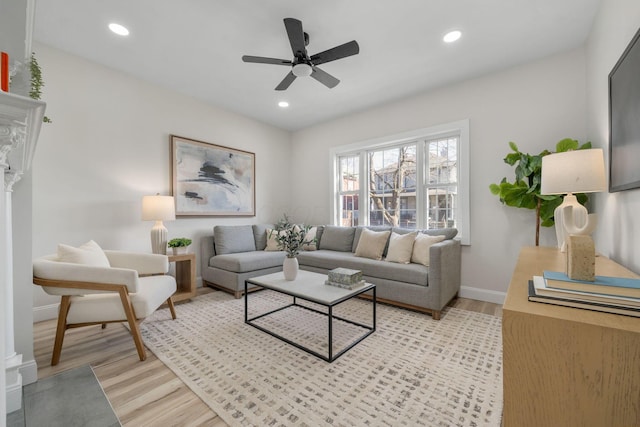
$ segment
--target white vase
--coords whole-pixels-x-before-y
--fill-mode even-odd
[[[299,268],[298,261],[296,257],[291,258],[285,257],[283,264],[283,270],[284,276],[286,281],[292,281],[296,278]]]

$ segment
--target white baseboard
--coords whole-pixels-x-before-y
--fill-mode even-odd
[[[461,286],[459,294],[460,297],[482,301],[498,304],[503,304],[506,297],[506,292],[502,292],[471,287],[465,286]]]
[[[19,369],[19,371],[22,377],[23,385],[27,385],[33,383],[34,383],[38,380],[37,371],[37,364],[35,360],[30,360],[23,363]]]
[[[59,303],[36,307],[33,308],[33,322],[35,323],[47,320],[56,319],[58,315],[59,309]]]

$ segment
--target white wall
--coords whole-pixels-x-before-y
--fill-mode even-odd
[[[605,149],[605,157],[608,171],[609,130],[608,109],[608,75],[640,27],[640,3],[636,0],[603,0],[587,44],[588,135],[592,140]],[[598,227],[594,235],[598,251],[636,272],[640,272],[640,253],[638,243],[640,239],[640,224],[638,220],[640,209],[640,188],[614,193],[601,193],[596,195],[596,211],[599,215]]]
[[[463,248],[462,273],[463,295],[490,300],[500,300],[508,285],[521,246],[534,244],[535,216],[533,211],[504,207],[489,191],[489,183],[498,183],[504,175],[513,180],[513,169],[502,162],[509,149],[508,142],[515,141],[523,152],[538,153],[545,149],[553,150],[557,141],[568,136],[584,142],[586,133],[585,53],[583,48],[447,87],[297,132],[293,136],[293,208],[296,218],[315,223],[324,223],[330,220],[329,203],[330,191],[329,148],[464,119],[470,119],[470,167],[471,245]],[[543,229],[541,245],[555,245],[555,235],[552,229]]]
[[[43,70],[44,81],[43,100],[47,102],[47,114],[54,122],[43,126],[33,166],[33,257],[55,252],[58,243],[78,245],[92,239],[105,248],[151,252],[149,232],[154,223],[141,221],[141,196],[158,193],[170,194],[170,150],[169,135],[173,134],[256,153],[256,217],[232,218],[209,217],[203,218],[182,218],[165,223],[170,237],[188,237],[194,239],[193,250],[198,251],[200,236],[210,233],[215,224],[237,224],[275,221],[286,209],[290,201],[288,168],[291,142],[289,133],[233,113],[216,108],[44,45],[33,46]],[[49,317],[57,315],[50,305],[58,302],[59,298],[50,297],[37,287],[34,293],[35,320],[41,320],[39,313],[43,308]],[[176,72],[176,79],[189,77]]]

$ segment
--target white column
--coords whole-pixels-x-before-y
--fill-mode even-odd
[[[14,282],[13,277],[13,254],[12,225],[12,206],[11,201],[13,186],[20,178],[19,174],[5,172],[4,175],[5,202],[4,206],[5,218],[5,227],[4,238],[6,269],[5,278],[7,283],[5,297],[5,349],[6,397],[7,413],[20,409],[22,404],[22,377],[19,371],[22,365],[22,355],[16,353],[15,348],[14,332],[13,287]]]
[[[7,329],[6,320],[6,314],[0,315],[0,416],[6,417],[7,411],[7,406],[5,362],[6,333]],[[0,197],[0,240],[3,244],[0,247],[0,272],[6,271],[7,267],[6,245],[4,243],[6,240],[6,201],[4,197]],[[0,300],[5,304],[4,308],[6,312],[6,301],[14,301],[7,298],[7,294],[8,282],[5,274],[0,274]],[[0,161],[0,189],[4,190],[4,176],[5,168]],[[0,425],[4,425],[4,418],[0,421]],[[11,323],[11,330],[13,330],[13,323]],[[0,153],[2,150],[2,146],[0,146]]]

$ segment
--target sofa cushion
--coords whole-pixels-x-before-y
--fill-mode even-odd
[[[414,232],[405,234],[400,234],[392,232],[389,242],[388,252],[385,261],[406,264],[410,263],[415,239],[418,233]]]
[[[327,225],[324,228],[321,238],[319,248],[322,249],[333,250],[343,252],[351,252],[355,232],[355,228],[351,227],[343,227]]]
[[[339,267],[360,270],[365,276],[415,284],[424,285],[428,285],[428,268],[420,264],[408,264],[388,263],[360,257],[356,257],[354,253],[325,250],[321,248],[320,250],[311,252],[303,252],[298,255],[298,260],[301,267],[307,266],[329,270]]]
[[[212,257],[209,262],[209,266],[224,270],[238,273],[242,273],[280,266],[284,263],[285,252],[281,251],[252,251],[247,252],[219,255]]]
[[[256,251],[256,246],[254,238],[253,229],[252,225],[239,225],[235,226],[214,226],[214,243],[216,254],[220,255],[252,251]]]
[[[430,249],[432,245],[445,240],[445,236],[442,235],[432,236],[422,233],[420,233],[416,236],[413,248],[413,252],[411,256],[411,263],[418,263],[428,267],[430,263]]]
[[[355,252],[355,256],[368,258],[376,260],[382,260],[383,253],[389,237],[390,231],[374,231],[366,228],[362,230],[362,232]]]
[[[456,228],[427,229],[421,230],[402,228],[395,227],[391,230],[399,234],[405,234],[411,232],[417,231],[420,233],[427,234],[433,236],[441,235],[446,236],[444,240],[448,240],[452,239],[457,235],[458,231]]]
[[[267,234],[266,229],[275,227],[271,224],[259,224],[252,226],[253,231],[256,250],[260,251],[265,249],[267,241]]]
[[[351,252],[355,252],[361,236],[363,229],[367,229],[375,231],[384,231],[393,229],[389,226],[359,226],[355,228],[354,239]],[[388,241],[384,252],[385,255],[388,247]]]
[[[59,244],[57,250],[57,261],[101,267],[111,267],[107,257],[101,247],[94,241],[91,240],[77,248],[75,247],[63,244]]]

